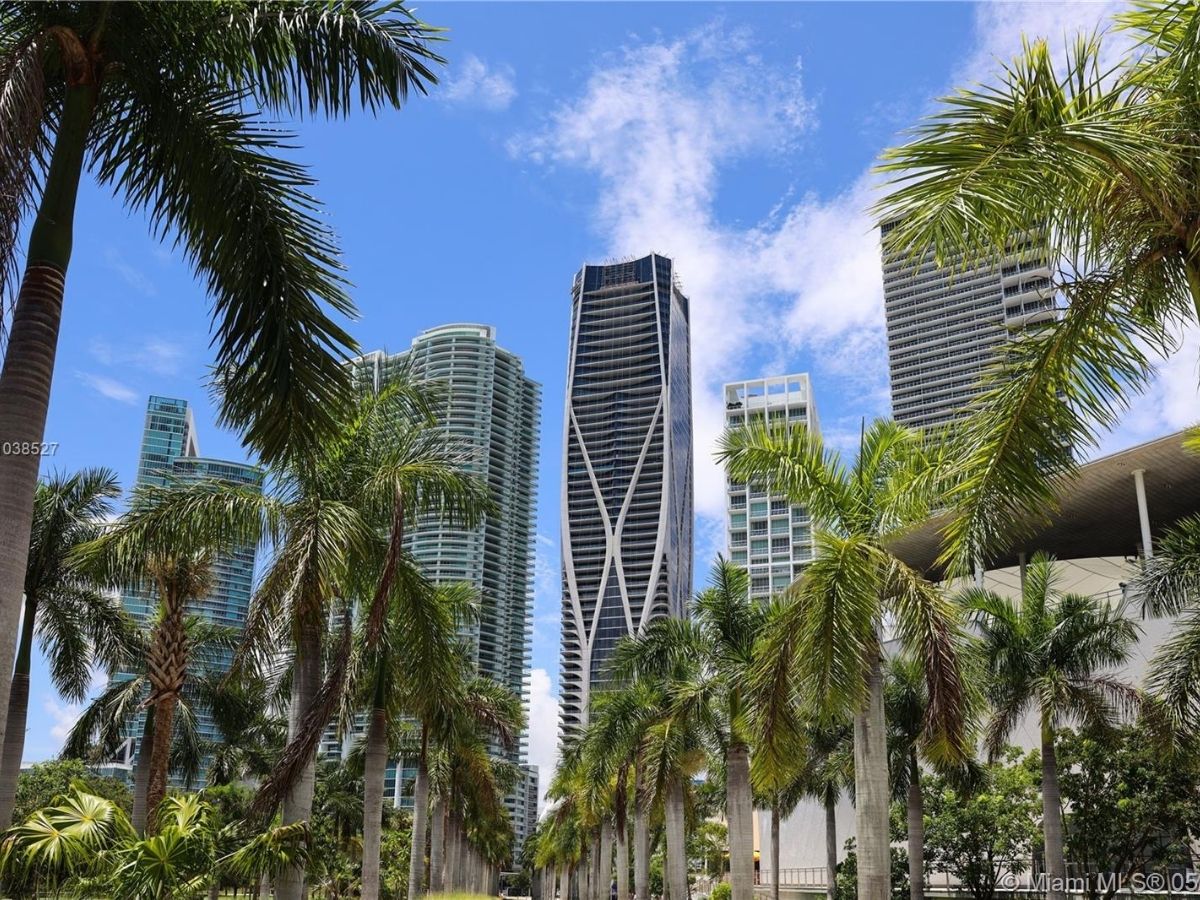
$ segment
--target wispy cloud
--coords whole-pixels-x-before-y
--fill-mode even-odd
[[[127,261],[121,252],[116,248],[111,246],[105,249],[104,257],[106,266],[120,277],[129,287],[146,296],[153,297],[157,295],[157,288],[153,281],[141,270]]]
[[[76,376],[84,384],[102,396],[112,400],[131,405],[135,403],[139,395],[134,389],[121,382],[103,375],[91,372],[77,371]]]
[[[460,63],[451,65],[450,75],[440,95],[446,102],[478,107],[493,111],[501,111],[509,107],[518,94],[515,81],[515,74],[511,67],[506,65],[492,66],[476,56],[468,54]]]
[[[93,339],[89,346],[89,352],[96,361],[106,366],[116,366],[131,367],[162,376],[172,376],[178,374],[186,355],[183,345],[159,336],[129,337],[118,346],[104,336]]]
[[[805,217],[794,212],[745,229],[721,223],[714,209],[722,168],[747,158],[776,156],[793,149],[813,121],[812,108],[804,92],[799,65],[772,66],[755,53],[753,33],[717,22],[675,40],[635,41],[604,59],[592,73],[580,95],[556,109],[539,132],[514,139],[509,146],[514,155],[549,165],[575,167],[593,174],[602,184],[593,224],[614,257],[657,250],[673,257],[691,305],[697,511],[715,518],[723,511],[721,474],[712,459],[712,448],[724,420],[719,386],[725,380],[752,375],[749,350],[759,343],[775,343],[782,320],[777,294],[795,280],[782,259],[808,230]],[[850,286],[838,309],[840,314],[853,304]]]

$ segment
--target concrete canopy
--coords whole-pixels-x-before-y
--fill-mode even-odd
[[[1200,456],[1184,450],[1182,431],[1089,462],[1056,484],[1057,507],[1027,522],[1024,539],[984,560],[985,570],[1018,566],[1020,555],[1043,551],[1063,560],[1097,557],[1132,557],[1142,551],[1143,540],[1135,473],[1141,470],[1145,487],[1147,519],[1152,540],[1180,519],[1200,511]],[[943,574],[936,561],[942,549],[942,531],[951,517],[943,513],[891,542],[890,547],[900,559],[937,581]]]

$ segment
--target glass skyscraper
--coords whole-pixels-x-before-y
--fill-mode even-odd
[[[750,596],[755,599],[766,599],[789,585],[813,558],[813,538],[810,518],[805,507],[791,504],[785,496],[768,491],[763,486],[730,481],[727,476],[727,556],[730,561],[748,570]],[[726,425],[731,428],[765,421],[771,424],[802,424],[815,431],[820,431],[809,376],[805,373],[729,383],[724,386]]]
[[[656,617],[685,615],[692,585],[693,480],[689,305],[675,278],[671,259],[656,254],[610,265],[585,265],[574,277],[564,427],[563,494],[561,510],[562,564],[561,730],[567,736],[586,720],[590,692],[607,678],[606,665],[619,638],[637,632]]]
[[[405,542],[426,575],[435,582],[470,582],[480,592],[480,616],[467,632],[477,670],[521,696],[528,709],[528,680],[531,666],[536,482],[541,385],[526,376],[521,358],[497,345],[494,327],[476,324],[452,324],[430,329],[415,337],[409,350],[391,355],[377,350],[352,363],[359,386],[379,389],[398,372],[409,370],[414,378],[431,381],[440,393],[436,415],[441,428],[476,450],[472,470],[489,484],[497,509],[475,528],[465,528],[428,515],[408,529]],[[536,821],[536,768],[527,766],[527,737],[523,734],[517,751],[496,754],[525,769],[524,782],[506,800],[520,847]],[[407,761],[389,771],[392,798],[402,806],[411,806],[411,782],[416,772]],[[535,802],[530,806],[528,784],[532,779]],[[326,750],[331,753],[338,744],[327,741]]]
[[[151,395],[148,405],[135,484],[165,486],[171,483],[215,479],[262,489],[263,470],[249,464],[201,457],[193,416],[185,400]],[[240,546],[214,556],[213,562],[213,586],[210,594],[190,606],[188,613],[238,632],[244,626],[253,592],[256,551],[253,546]],[[117,772],[131,773],[144,725],[145,712],[139,712],[129,730],[127,738],[109,768]],[[135,589],[122,594],[122,601],[128,612],[142,624],[152,621],[157,601],[153,590]],[[220,737],[207,710],[194,705],[198,738],[206,742],[218,741]],[[216,672],[227,670],[233,655],[228,653],[210,662]],[[119,672],[113,676],[117,681],[134,677],[133,673]]]

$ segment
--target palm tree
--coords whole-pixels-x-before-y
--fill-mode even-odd
[[[1194,737],[1200,737],[1200,516],[1190,516],[1179,522],[1157,542],[1155,554],[1132,579],[1129,590],[1131,596],[1140,599],[1145,613],[1156,616],[1178,616],[1171,637],[1160,646],[1151,662],[1146,679],[1147,689],[1163,706],[1179,732]]]
[[[153,712],[147,718],[150,741],[150,754],[146,775],[146,827],[152,835],[157,830],[156,812],[166,793],[176,709],[192,669],[191,648],[187,626],[189,607],[209,594],[213,585],[212,555],[223,547],[198,543],[187,522],[179,521],[149,532],[140,525],[139,508],[155,500],[138,490],[134,494],[129,512],[92,541],[79,547],[76,554],[80,566],[116,587],[150,592],[156,599],[156,615],[152,626],[146,664],[149,693],[142,705]]]
[[[653,622],[641,633],[629,639],[614,657],[614,670],[621,676],[635,675],[669,679],[667,689],[671,699],[671,714],[676,720],[691,719],[704,730],[709,741],[721,758],[719,767],[724,770],[732,900],[750,900],[753,892],[753,799],[750,780],[751,711],[746,689],[754,660],[754,647],[768,620],[767,608],[749,599],[749,579],[745,570],[718,557],[711,574],[709,587],[697,594],[688,619],[667,618]]]
[[[906,810],[910,895],[911,900],[924,900],[924,807],[921,783],[921,754],[924,736],[924,724],[928,700],[920,661],[911,657],[901,656],[889,660],[885,670],[885,716],[889,730],[890,770],[894,796],[904,801]]]
[[[963,690],[956,647],[958,627],[955,611],[933,585],[887,550],[888,538],[925,518],[940,486],[940,458],[916,434],[888,421],[877,421],[862,431],[858,456],[850,468],[825,449],[819,436],[802,425],[790,427],[760,423],[724,434],[718,455],[732,480],[765,485],[808,509],[815,526],[817,556],[789,590],[790,598],[764,642],[753,681],[759,715],[767,721],[787,722],[787,706],[795,703],[822,724],[853,717],[860,900],[887,900],[890,888],[889,792],[884,711],[881,637],[885,616],[893,621],[897,641],[922,661],[930,699],[925,727],[936,750],[950,756],[965,755],[962,724]],[[771,756],[783,756],[794,743],[794,725],[769,734],[758,750],[772,767],[783,768],[787,760],[772,764]]]
[[[369,654],[377,648],[396,574],[404,569],[399,551],[404,517],[395,513],[411,500],[413,460],[428,456],[440,438],[430,429],[413,427],[429,420],[429,391],[399,377],[380,393],[362,394],[339,417],[340,432],[303,459],[294,458],[272,471],[267,491],[210,480],[141,489],[143,500],[122,519],[131,541],[169,529],[196,546],[270,545],[273,551],[253,600],[231,675],[270,669],[282,654],[291,661],[288,742],[271,774],[262,782],[255,800],[256,812],[266,814],[282,803],[283,825],[309,819],[315,781],[317,744],[341,702],[352,658],[354,606],[363,607],[364,648]],[[457,514],[448,483],[432,478],[421,482],[420,508],[438,508],[448,515]],[[301,869],[286,869],[275,883],[281,900],[298,900],[304,877]]]
[[[1192,148],[1200,138],[1200,117],[1193,102],[1200,36],[1200,10],[1184,0],[1151,0],[1115,17],[1117,26],[1128,33],[1131,50],[1116,66],[1106,62],[1108,37],[1080,36],[1056,56],[1044,40],[1033,41],[988,84],[958,90],[913,131],[912,142],[886,152],[880,170],[895,173],[894,190],[875,210],[888,227],[884,247],[889,254],[920,254],[932,249],[939,263],[1010,253],[1029,234],[1045,244],[1055,273],[1052,287],[1069,302],[1054,326],[1026,330],[1020,341],[1007,345],[962,431],[961,480],[949,498],[954,508],[944,558],[962,572],[1054,505],[1053,478],[1076,469],[1076,451],[1093,443],[1099,430],[1113,426],[1129,401],[1153,376],[1155,358],[1175,351],[1175,329],[1200,317],[1200,214]]]
[[[961,597],[979,631],[979,665],[986,674],[985,691],[993,710],[984,730],[984,744],[993,756],[1002,750],[1007,738],[1030,710],[1036,713],[1040,732],[1042,770],[1043,828],[1049,900],[1065,898],[1065,867],[1062,814],[1055,743],[1056,730],[1065,722],[1073,719],[1089,727],[1108,727],[1115,715],[1138,704],[1138,692],[1104,671],[1124,664],[1140,630],[1127,616],[1124,603],[1110,604],[1099,598],[1060,592],[1056,587],[1053,559],[1039,552],[1029,563],[1020,600],[1010,600],[979,588],[968,589]]]
[[[272,117],[304,113],[342,117],[354,106],[400,108],[412,89],[422,93],[437,80],[429,65],[443,62],[427,45],[437,34],[397,3],[379,7],[364,0],[339,0],[324,5],[201,2],[174,9],[150,3],[42,4],[0,3],[0,297],[12,296],[19,256],[17,242],[28,226],[28,240],[0,377],[0,431],[6,441],[36,449],[43,440],[72,239],[76,197],[85,162],[100,184],[119,192],[129,210],[148,212],[155,235],[176,240],[212,296],[221,417],[269,462],[302,453],[336,431],[338,411],[349,397],[349,377],[339,362],[355,343],[334,317],[353,313],[332,234],[321,218],[306,169],[281,155],[293,137],[263,123],[253,111],[257,106]],[[30,451],[0,456],[0,634],[16,634],[40,456]],[[13,644],[0,642],[0,672],[12,671]],[[8,678],[0,680],[0,708],[8,709]]]
[[[120,491],[113,471],[95,467],[70,475],[55,473],[37,486],[24,589],[24,612],[9,697],[2,761],[0,765],[0,829],[10,826],[16,787],[24,749],[33,643],[36,635],[50,664],[51,681],[58,693],[74,703],[85,699],[93,666],[111,666],[128,650],[127,623],[120,604],[107,595],[69,561],[74,548],[97,537]]]
[[[664,878],[671,900],[687,897],[687,809],[692,777],[705,766],[705,748],[721,735],[712,708],[704,700],[708,685],[701,658],[672,651],[676,640],[698,647],[702,641],[715,640],[712,635],[698,636],[684,619],[658,619],[638,635],[623,637],[615,647],[608,667],[618,684],[624,683],[605,704],[593,703],[599,710],[611,703],[597,727],[604,728],[602,744],[612,747],[608,760],[633,759],[639,788],[635,804],[661,805],[666,839],[666,864]],[[635,861],[644,851],[648,860],[648,843],[640,833],[635,836]],[[736,606],[737,588],[732,586],[724,598]],[[724,600],[713,596],[704,601],[716,610]],[[643,874],[635,867],[635,892]],[[619,723],[605,728],[603,718]],[[730,576],[736,580],[736,570],[729,569]],[[635,820],[635,829],[646,827]]]
[[[276,712],[277,704],[272,687],[263,678],[246,676],[236,679],[207,677],[198,679],[197,696],[200,705],[208,711],[219,738],[202,746],[201,754],[209,760],[206,782],[210,785],[232,785],[266,777],[276,762],[286,737],[286,719]]]
[[[164,680],[152,672],[152,646],[166,630],[163,626],[163,609],[160,605],[157,618],[138,631],[131,640],[131,649],[117,668],[109,668],[109,683],[84,709],[65,739],[61,755],[97,762],[112,758],[130,736],[140,712],[143,718],[133,770],[134,802],[131,819],[137,833],[145,831],[152,810],[150,791],[153,749],[156,739],[167,741],[167,769],[182,769],[187,781],[194,777],[203,752],[195,727],[195,705],[204,699],[191,689],[203,687],[205,674],[219,670],[237,644],[235,630],[214,624],[195,616],[183,616],[181,645],[186,648],[185,683],[175,695],[170,729],[155,728],[157,703],[147,705],[156,678],[161,685]]]
[[[379,853],[388,725],[400,711],[423,712],[421,742],[414,797],[413,854],[410,864],[409,899],[414,900],[420,891],[428,811],[427,747],[429,722],[444,708],[447,690],[457,672],[454,647],[458,625],[471,604],[470,590],[445,588],[438,592],[416,575],[402,576],[413,564],[403,559],[403,540],[407,524],[423,514],[438,514],[472,528],[491,507],[487,484],[468,470],[473,458],[470,446],[447,435],[429,419],[409,423],[400,446],[390,446],[387,474],[393,496],[387,555],[362,631],[365,678],[372,687],[365,753],[363,892],[364,900],[375,900],[379,891]]]

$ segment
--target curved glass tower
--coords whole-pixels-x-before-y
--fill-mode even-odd
[[[692,583],[693,464],[688,301],[674,279],[672,260],[656,254],[612,265],[585,265],[574,279],[564,431],[563,490],[561,510],[563,587],[561,670],[561,733],[568,735],[585,720],[590,693],[607,679],[606,664],[618,640],[661,616],[685,614]]]

